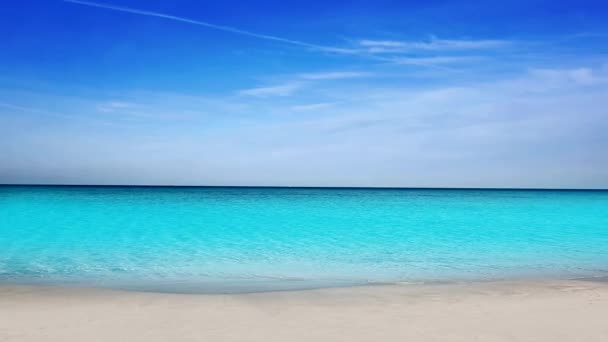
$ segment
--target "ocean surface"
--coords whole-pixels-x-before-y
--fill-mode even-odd
[[[0,186],[0,283],[24,283],[89,286],[176,292],[243,292],[355,285],[368,283],[458,281],[523,278],[566,278],[608,276],[608,191],[500,190],[267,188]]]

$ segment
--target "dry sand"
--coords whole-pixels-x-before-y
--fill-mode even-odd
[[[485,341],[552,341],[608,341],[608,283],[585,281],[528,281],[441,285],[400,285],[232,295],[193,295],[44,287],[0,286],[0,341],[246,341]]]

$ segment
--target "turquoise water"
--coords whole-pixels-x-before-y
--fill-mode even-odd
[[[30,283],[71,284],[184,292],[223,292],[269,290],[357,284],[372,282],[474,280],[537,277],[571,278],[608,275],[608,191],[368,189],[235,188],[107,187],[50,187],[0,186],[0,283]]]

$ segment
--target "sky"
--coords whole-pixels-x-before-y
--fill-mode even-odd
[[[0,184],[83,184],[424,187],[608,188],[608,4],[603,1],[314,1],[208,1],[112,0],[101,2],[50,0],[21,0],[0,4]]]

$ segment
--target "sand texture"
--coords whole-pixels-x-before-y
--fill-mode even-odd
[[[547,342],[570,341],[608,341],[608,282],[564,281],[490,282],[486,283],[440,285],[394,285],[284,292],[226,295],[171,294],[88,289],[21,286],[0,286],[0,341],[148,341],[374,341],[524,341]]]

